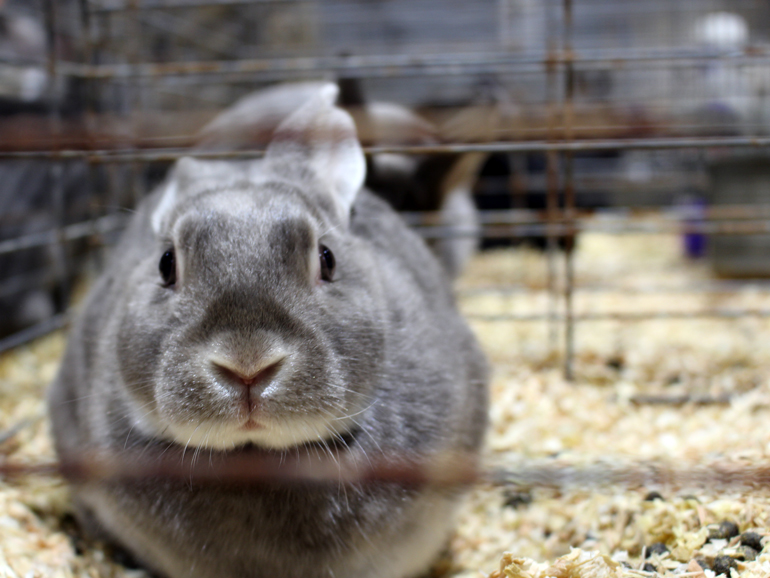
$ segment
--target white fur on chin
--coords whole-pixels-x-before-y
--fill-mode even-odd
[[[258,420],[264,427],[259,429],[249,430],[240,429],[240,425],[233,423],[225,423],[221,421],[205,421],[198,424],[170,424],[163,433],[157,431],[155,435],[191,448],[202,448],[220,450],[228,450],[251,443],[265,449],[284,450],[311,442],[327,442],[349,431],[350,420],[338,420],[330,421],[328,417],[318,417],[290,419],[278,425],[267,420]]]

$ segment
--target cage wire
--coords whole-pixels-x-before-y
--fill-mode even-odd
[[[115,241],[130,209],[159,181],[173,160],[185,155],[213,158],[260,157],[259,146],[220,151],[195,149],[202,127],[236,100],[275,83],[321,79],[354,83],[366,102],[393,102],[410,109],[436,129],[429,140],[402,134],[388,140],[360,129],[367,155],[405,155],[416,158],[473,158],[472,190],[476,213],[471,228],[445,222],[439,210],[406,211],[403,216],[428,240],[467,238],[485,245],[532,243],[544,249],[546,307],[534,312],[470,315],[488,323],[543,323],[567,379],[573,379],[577,327],[597,321],[718,318],[727,323],[747,317],[770,318],[770,308],[674,310],[651,313],[576,311],[575,293],[613,291],[612,287],[580,287],[573,268],[576,239],[585,232],[682,234],[694,258],[705,253],[717,274],[754,279],[770,275],[770,208],[764,194],[770,128],[770,5],[753,0],[479,0],[474,2],[423,0],[54,0],[0,2],[0,176],[0,352],[66,325],[71,301],[81,279],[99,268],[105,249]],[[525,285],[512,283],[476,290],[500,293],[529,290]],[[473,464],[459,468],[456,481],[468,480]],[[727,290],[730,282],[716,281],[703,290]],[[751,173],[751,187],[740,179]]]

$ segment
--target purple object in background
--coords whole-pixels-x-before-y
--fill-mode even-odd
[[[691,196],[684,198],[680,205],[680,214],[682,219],[683,241],[683,245],[685,256],[692,259],[702,258],[705,255],[707,242],[706,235],[698,230],[704,221],[706,208],[706,203],[704,199],[700,197]]]

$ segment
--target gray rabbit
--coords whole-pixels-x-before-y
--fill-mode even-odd
[[[180,160],[164,184],[140,206],[106,270],[93,289],[74,328],[49,400],[57,451],[63,461],[94,455],[182,456],[192,454],[214,469],[231,455],[331,455],[364,463],[395,455],[426,460],[449,454],[477,455],[487,424],[486,364],[476,340],[456,310],[447,278],[425,245],[384,202],[362,188],[366,164],[349,114],[334,106],[337,86],[327,85],[279,126],[263,160],[245,162]],[[446,543],[461,490],[403,481],[262,483],[249,485],[198,483],[172,476],[73,480],[72,487],[79,519],[90,531],[121,546],[154,572],[170,578],[409,577],[424,573]]]

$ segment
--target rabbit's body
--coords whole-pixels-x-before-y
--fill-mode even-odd
[[[116,251],[116,258],[94,289],[76,326],[49,401],[58,451],[64,459],[93,452],[184,455],[187,451],[213,468],[229,455],[262,452],[342,457],[361,463],[392,455],[428,458],[453,452],[471,454],[479,450],[486,423],[486,364],[473,336],[456,311],[445,275],[424,244],[383,201],[360,189],[359,160],[346,149],[322,160],[323,178],[303,168],[319,161],[313,148],[280,143],[258,163],[181,162],[168,185],[144,202]],[[425,571],[447,539],[459,492],[397,482],[264,484],[248,486],[202,485],[176,477],[78,483],[73,490],[81,519],[157,571],[172,578],[367,576],[403,578]],[[175,248],[174,284],[163,265],[169,247]],[[317,103],[301,110],[321,107],[336,129],[349,125]],[[288,127],[290,134],[307,123],[300,111]],[[339,196],[318,192],[324,180]]]

